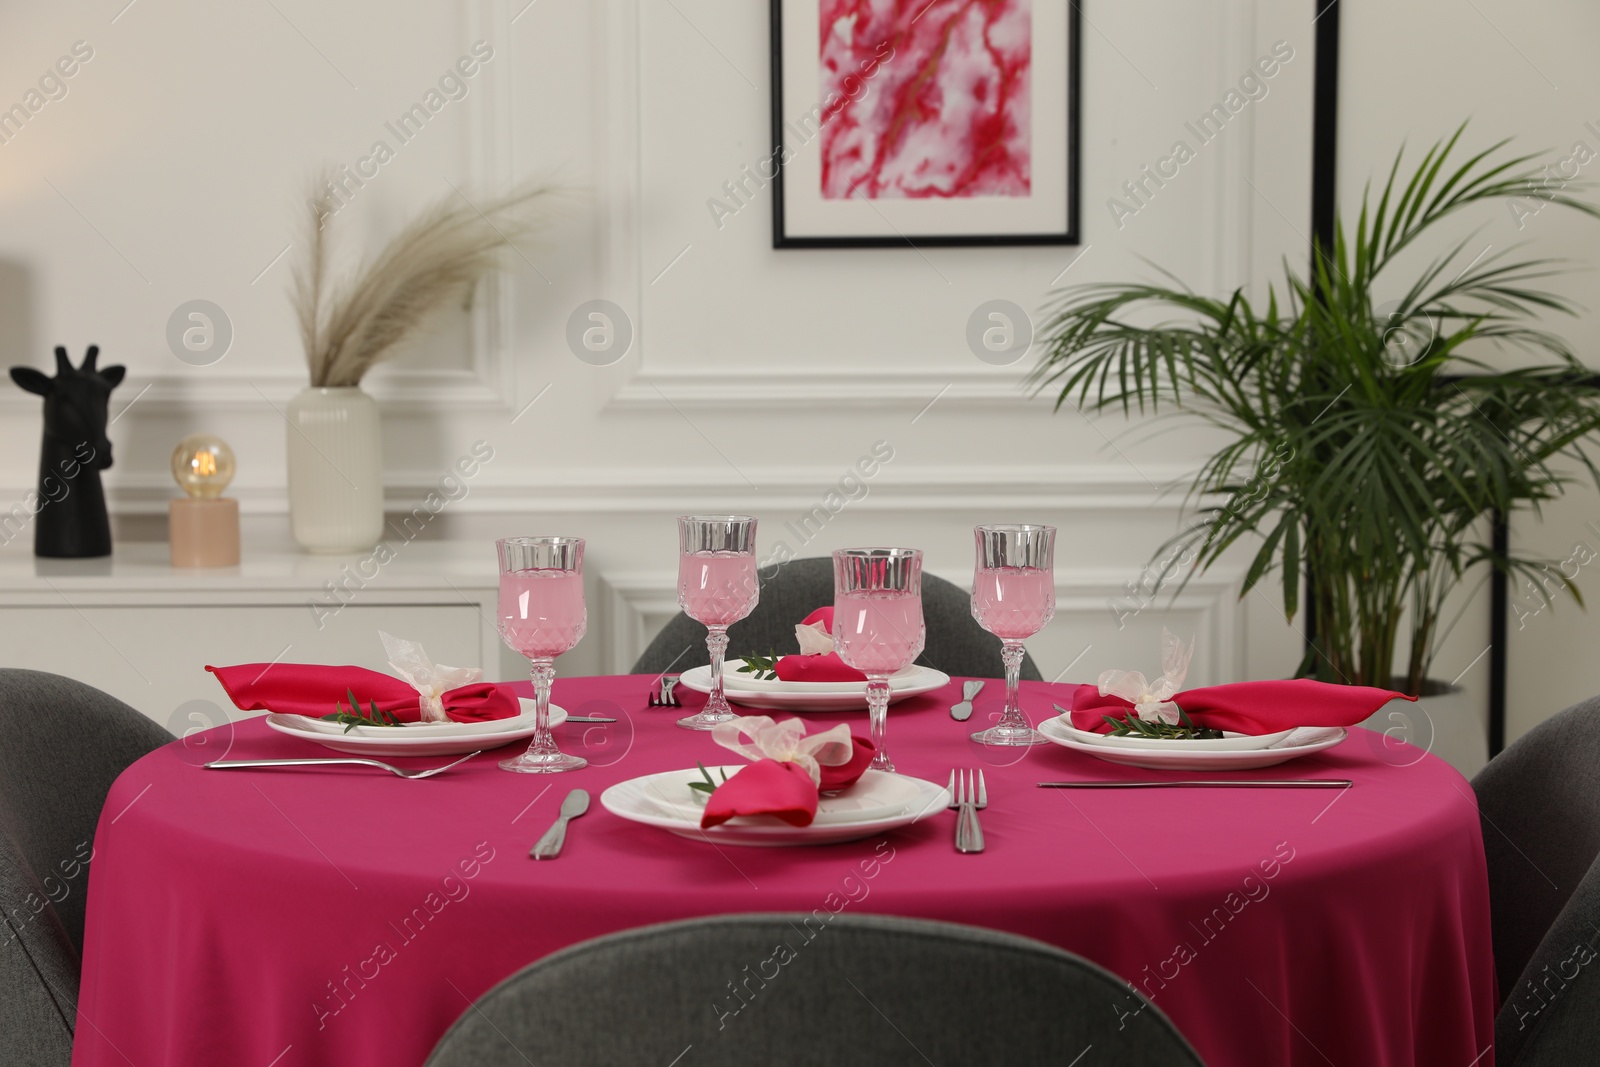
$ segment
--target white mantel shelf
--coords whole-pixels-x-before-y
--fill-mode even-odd
[[[453,586],[497,584],[497,562],[492,542],[417,542],[402,546],[380,567],[368,552],[346,555],[315,555],[292,551],[245,552],[238,566],[219,568],[180,568],[171,566],[166,542],[138,542],[118,544],[110,558],[71,560],[37,558],[27,551],[0,551],[0,595],[84,591],[199,593],[258,591],[307,594],[324,591],[325,583],[353,577],[374,593],[387,589],[419,589],[448,590]]]
[[[387,672],[379,630],[421,642],[437,663],[483,667],[489,677],[515,676],[522,665],[504,658],[495,623],[498,569],[492,542],[418,542],[403,545],[381,566],[370,554],[319,556],[284,550],[246,552],[239,566],[213,569],[173,568],[166,543],[122,543],[109,558],[90,560],[37,559],[27,550],[0,552],[0,666],[43,670],[84,681],[114,695],[179,734],[238,715],[204,666],[257,662],[349,663]]]

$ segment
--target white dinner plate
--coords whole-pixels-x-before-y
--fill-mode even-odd
[[[737,668],[743,664],[743,659],[730,659],[724,663],[724,690],[728,701],[748,707],[803,712],[866,711],[865,682],[794,682],[778,680],[759,681],[752,676],[738,674]],[[950,676],[931,668],[914,665],[890,677],[890,704],[949,685]],[[680,683],[684,688],[701,693],[710,693],[710,669],[708,665],[690,669],[681,675]]]
[[[1118,736],[1081,730],[1072,725],[1069,715],[1063,714],[1053,721],[1064,735],[1085,743],[1137,752],[1159,751],[1202,752],[1258,750],[1271,747],[1288,738],[1295,730],[1291,729],[1268,734],[1254,735],[1226,731],[1221,739],[1176,739]]]
[[[1249,749],[1217,750],[1151,748],[1130,739],[1110,739],[1119,743],[1109,745],[1101,741],[1081,740],[1082,733],[1055,717],[1039,723],[1037,730],[1052,742],[1115,764],[1153,769],[1204,771],[1243,770],[1270,767],[1298,757],[1322,751],[1342,742],[1348,734],[1343,728],[1303,727],[1290,731],[1271,747]],[[1197,745],[1205,742],[1178,741],[1174,744]]]
[[[294,714],[270,713],[266,716],[267,725],[278,732],[320,744],[340,752],[370,756],[434,756],[465,753],[489,749],[531,737],[535,731],[534,701],[520,697],[522,712],[516,717],[478,722],[417,723],[396,727],[356,726],[347,733],[341,724]],[[566,720],[567,712],[552,703],[550,707],[550,725],[555,728]]]
[[[604,791],[599,800],[607,810],[624,819],[667,830],[687,838],[723,844],[755,846],[789,846],[836,843],[856,840],[909,824],[946,807],[951,797],[943,786],[890,772],[867,770],[855,784],[838,794],[821,796],[816,817],[809,827],[794,827],[772,816],[739,816],[717,827],[701,830],[700,821],[705,805],[696,801],[688,783],[702,779],[698,768],[651,774],[615,784]],[[719,770],[726,770],[730,777],[747,765],[710,768],[714,780],[720,781]]]

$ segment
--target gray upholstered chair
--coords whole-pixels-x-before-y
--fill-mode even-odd
[[[1573,706],[1540,724],[1491,761],[1471,782],[1479,802],[1490,887],[1494,954],[1503,1003],[1496,1021],[1496,1063],[1503,1067],[1541,1067],[1595,1062],[1600,1053],[1600,863],[1600,696]]]
[[[1165,1016],[1110,973],[1076,956],[1040,942],[972,927],[871,915],[833,914],[825,924],[806,914],[711,917],[632,930],[575,945],[528,967],[491,990],[463,1014],[435,1048],[426,1067],[524,1067],[528,1062],[579,1067],[633,1063],[716,1065],[793,1064],[1069,1064],[1092,1044],[1095,1067],[1192,1067],[1202,1062]]]
[[[737,657],[749,652],[795,654],[799,651],[793,628],[816,608],[834,603],[832,557],[795,559],[758,575],[761,599],[752,614],[729,628],[729,657]],[[922,596],[926,633],[925,649],[916,662],[955,676],[1004,678],[1000,640],[982,629],[971,615],[970,594],[947,580],[923,574]],[[634,664],[631,674],[656,674],[682,671],[709,663],[705,627],[681,613],[668,623]],[[1042,679],[1030,655],[1024,659],[1021,676],[1025,681]]]
[[[46,1067],[69,1063],[77,1003],[89,865],[97,821],[111,784],[124,769],[143,755],[173,739],[162,727],[109,695],[71,679],[29,670],[0,668],[0,941],[0,1063]]]

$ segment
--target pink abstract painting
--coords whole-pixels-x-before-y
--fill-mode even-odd
[[[1032,0],[820,0],[821,193],[824,198],[952,198],[1029,196],[1031,188],[1030,88]]]

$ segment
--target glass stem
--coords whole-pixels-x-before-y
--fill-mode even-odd
[[[885,677],[870,677],[866,688],[869,716],[870,740],[877,751],[870,765],[871,769],[893,772],[894,766],[887,756],[885,747],[887,710],[890,694],[890,686]]]
[[[550,701],[555,668],[552,659],[532,660],[531,674],[535,692],[536,716],[536,728],[528,753],[539,755],[553,755],[559,752],[552,735],[550,724]]]
[[[708,627],[707,646],[710,658],[711,682],[711,691],[703,714],[719,714],[730,713],[730,709],[724,693],[724,659],[729,643],[726,627],[712,626]]]
[[[1003,713],[998,725],[1001,729],[1031,730],[1031,725],[1021,712],[1019,704],[1019,693],[1020,671],[1025,652],[1023,644],[1019,641],[1003,641],[1002,658],[1005,671],[1006,693]]]

